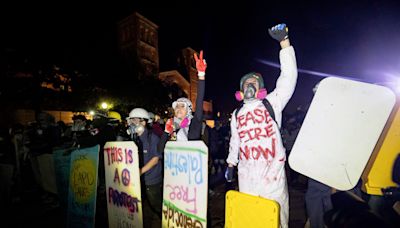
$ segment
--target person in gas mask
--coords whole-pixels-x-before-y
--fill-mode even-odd
[[[160,152],[164,152],[165,146],[168,140],[173,141],[181,141],[200,140],[202,139],[203,119],[203,102],[205,90],[205,77],[207,65],[206,61],[203,57],[203,51],[200,51],[199,57],[195,52],[193,56],[196,63],[197,75],[198,77],[197,86],[196,109],[194,114],[193,105],[191,101],[187,98],[183,97],[179,98],[172,103],[173,113],[173,117],[168,119],[165,125],[165,129],[161,137],[160,142],[158,147]],[[211,224],[211,218],[208,213],[207,216],[208,224]]]
[[[174,111],[174,116],[167,121],[165,125],[165,129],[163,134],[161,137],[161,141],[159,147],[159,151],[164,151],[165,144],[169,140],[173,141],[177,141],[200,140],[201,138],[203,118],[203,103],[205,88],[205,74],[207,66],[205,59],[203,59],[203,51],[200,51],[199,57],[195,52],[194,55],[194,59],[196,63],[196,67],[198,75],[197,93],[196,102],[196,111],[193,116],[193,107],[192,103],[188,98],[182,97],[173,102],[172,107]]]
[[[151,131],[148,122],[150,118],[148,112],[142,108],[135,108],[129,113],[129,117],[127,119],[129,127],[128,131],[131,138],[137,145],[139,154],[139,160],[140,174],[142,178],[142,186],[145,189],[144,196],[147,200],[152,211],[161,219],[162,199],[163,180],[162,173],[162,155],[160,151],[158,151],[157,146],[160,140],[158,136]],[[144,220],[145,226],[149,222],[151,222],[151,214],[147,213],[144,207]]]
[[[268,94],[264,86],[262,75],[254,72],[244,75],[240,81],[240,90],[235,94],[238,100],[243,101],[242,105],[233,112],[231,120],[231,133],[229,153],[227,160],[228,166],[226,173],[227,182],[232,181],[235,166],[238,166],[238,171],[239,191],[277,201],[280,206],[280,223],[281,227],[288,227],[289,201],[285,171],[285,166],[286,156],[280,133],[280,129],[283,109],[291,97],[295,89],[298,74],[297,70],[295,52],[288,39],[288,29],[285,24],[280,24],[269,29],[269,34],[280,43],[281,48],[280,53],[281,73],[277,81],[275,90]]]

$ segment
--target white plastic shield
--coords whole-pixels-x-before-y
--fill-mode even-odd
[[[355,81],[331,77],[321,81],[304,120],[289,157],[289,166],[298,172],[339,190],[348,190],[354,188],[360,178],[362,173],[377,142],[395,103],[395,94],[386,87]]]
[[[142,207],[140,177],[139,169],[138,152],[137,146],[131,141],[123,141],[119,142],[107,142],[104,147],[104,158],[107,201],[109,227],[124,227],[139,228],[143,227],[142,214]]]
[[[162,227],[207,227],[207,204],[208,182],[208,150],[203,141],[190,141],[182,142],[172,141],[167,143],[164,152],[164,183],[163,194]]]

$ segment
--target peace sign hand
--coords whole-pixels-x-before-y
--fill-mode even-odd
[[[196,62],[196,68],[198,72],[198,76],[200,77],[204,77],[205,76],[205,72],[207,67],[206,61],[207,60],[203,59],[203,51],[200,51],[200,53],[199,58],[195,52],[194,54],[194,58]]]

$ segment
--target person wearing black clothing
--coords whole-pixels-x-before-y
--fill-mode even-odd
[[[132,139],[138,147],[139,161],[141,180],[141,184],[143,195],[147,201],[152,211],[146,210],[147,203],[143,205],[143,209],[144,223],[145,227],[149,226],[152,220],[152,213],[156,214],[161,220],[162,200],[163,179],[162,172],[162,155],[157,146],[160,139],[155,133],[151,131],[148,124],[149,116],[148,112],[142,108],[135,108],[129,113],[129,117],[127,119],[129,126],[129,131]]]
[[[203,118],[203,103],[205,87],[205,73],[207,65],[205,59],[203,59],[203,51],[201,51],[199,58],[195,52],[194,57],[196,62],[196,66],[198,73],[198,77],[196,107],[196,111],[194,115],[192,115],[193,108],[190,100],[186,98],[180,98],[173,102],[172,106],[174,110],[174,117],[168,120],[166,124],[164,133],[161,137],[159,148],[159,151],[164,151],[165,144],[169,139],[178,141],[199,140],[201,139],[201,135]]]
[[[180,98],[173,102],[172,106],[174,110],[174,117],[168,120],[165,125],[165,129],[158,146],[158,151],[164,152],[165,147],[167,140],[177,141],[202,140],[203,116],[203,102],[205,90],[205,73],[207,65],[205,59],[203,59],[203,51],[200,51],[199,58],[195,52],[194,54],[194,58],[196,62],[196,68],[198,72],[197,94],[196,103],[196,110],[194,116],[192,113],[193,110],[192,103],[189,99],[185,98]],[[207,213],[207,223],[209,227],[211,223],[211,217],[208,210]]]

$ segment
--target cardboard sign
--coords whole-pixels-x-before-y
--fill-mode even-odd
[[[201,141],[189,141],[183,142],[171,141],[166,144],[164,152],[164,183],[163,194],[162,227],[207,227],[207,205],[208,183],[208,147]]]
[[[38,156],[37,155],[38,166],[39,164],[39,169],[41,177],[41,183],[44,190],[51,193],[56,194],[57,194],[56,176],[55,172],[53,155],[51,154],[43,154]]]
[[[142,214],[142,209],[140,175],[139,167],[138,148],[133,142],[129,141],[123,142],[106,142],[104,149],[104,155],[105,175],[108,213],[109,227],[128,227],[132,228],[139,227],[143,227]]]
[[[353,188],[360,179],[362,173],[375,146],[395,103],[395,95],[391,90],[385,87],[361,82],[330,77],[322,80],[312,101],[289,157],[289,164],[296,171],[334,188],[345,191]]]
[[[94,227],[97,190],[98,168],[99,149],[99,145],[95,145],[97,146],[81,149],[77,149],[71,153],[71,157],[70,176],[69,181],[70,185],[69,189],[68,206],[68,212],[67,227]]]
[[[53,150],[54,169],[55,169],[56,182],[58,195],[60,202],[61,207],[65,213],[68,206],[68,197],[69,181],[71,161],[71,156],[70,152],[73,149],[69,148],[67,149],[57,149]]]

